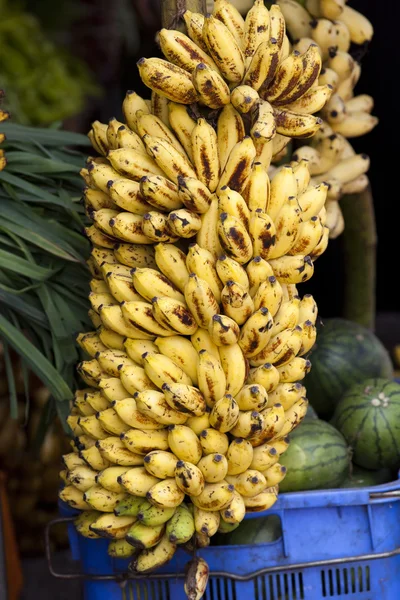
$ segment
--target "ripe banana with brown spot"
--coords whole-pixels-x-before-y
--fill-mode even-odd
[[[242,117],[238,111],[229,102],[220,112],[217,123],[217,129],[218,151],[220,162],[221,171],[223,170],[231,152],[237,143],[241,142],[245,136],[245,129]]]
[[[174,102],[185,104],[191,104],[197,101],[198,98],[197,93],[192,83],[190,73],[187,71],[165,60],[158,58],[151,58],[149,59],[141,58],[137,64],[141,78],[145,85],[154,91]]]
[[[228,85],[220,74],[205,63],[201,63],[197,65],[192,74],[192,78],[193,84],[199,96],[199,99],[201,103],[212,109],[218,109],[230,103],[230,91]]]
[[[243,77],[245,67],[243,54],[235,39],[226,26],[220,21],[211,15],[205,18],[203,29],[203,36],[211,56],[217,65],[221,73],[226,80],[230,82],[237,83],[241,81]]]

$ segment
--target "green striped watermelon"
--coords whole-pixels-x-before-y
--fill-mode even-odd
[[[382,379],[368,379],[359,384],[353,385],[345,394],[337,406],[333,417],[332,422],[343,435],[353,450],[353,462],[358,465],[367,469],[394,468],[400,467],[400,384],[395,381],[381,378]]]
[[[356,465],[353,465],[351,474],[343,481],[340,487],[344,488],[367,487],[374,486],[392,481],[396,478],[392,473],[391,470],[386,468],[374,471],[361,468]]]
[[[306,415],[305,414],[304,420],[314,420],[318,419],[318,416],[315,410],[311,405],[312,404],[308,404]]]
[[[280,463],[288,469],[285,479],[279,484],[279,492],[285,492],[318,489],[337,488],[348,474],[350,466],[350,453],[344,437],[330,424],[321,420],[309,420],[301,423],[290,435],[289,447],[280,459]]]
[[[347,389],[369,377],[378,377],[393,378],[393,367],[389,354],[383,345],[373,332],[358,324],[344,319],[326,319],[319,328],[316,342],[311,354],[312,369],[303,381],[307,391],[307,397],[320,418],[328,420],[332,417],[336,405]]]

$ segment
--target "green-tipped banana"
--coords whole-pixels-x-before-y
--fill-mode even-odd
[[[177,544],[183,544],[189,541],[195,531],[194,519],[190,511],[184,505],[180,505],[176,510],[172,518],[168,522],[166,528],[166,533],[170,541]]]

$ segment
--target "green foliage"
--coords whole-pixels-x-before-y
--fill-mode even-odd
[[[2,122],[1,129],[7,137],[3,147],[7,161],[6,169],[0,172],[0,335],[5,351],[6,370],[9,380],[11,408],[16,407],[12,369],[7,367],[9,360],[8,348],[12,347],[21,357],[24,370],[31,369],[49,388],[58,413],[64,419],[74,384],[76,363],[80,357],[75,341],[76,333],[88,329],[87,302],[89,274],[85,261],[90,253],[89,243],[81,233],[85,222],[84,208],[80,202],[83,184],[78,172],[84,164],[85,154],[78,149],[88,145],[87,137],[78,134],[51,129],[40,129]]]

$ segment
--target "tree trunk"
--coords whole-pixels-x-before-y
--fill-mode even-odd
[[[206,0],[161,0],[162,25],[166,28],[184,30],[182,18],[185,11],[188,10],[204,14],[206,13]]]
[[[345,221],[344,240],[345,278],[344,313],[344,317],[374,330],[375,326],[376,307],[375,303],[376,297],[375,289],[376,283],[376,251],[377,239],[373,199],[370,187],[359,194],[346,196],[340,202]]]

